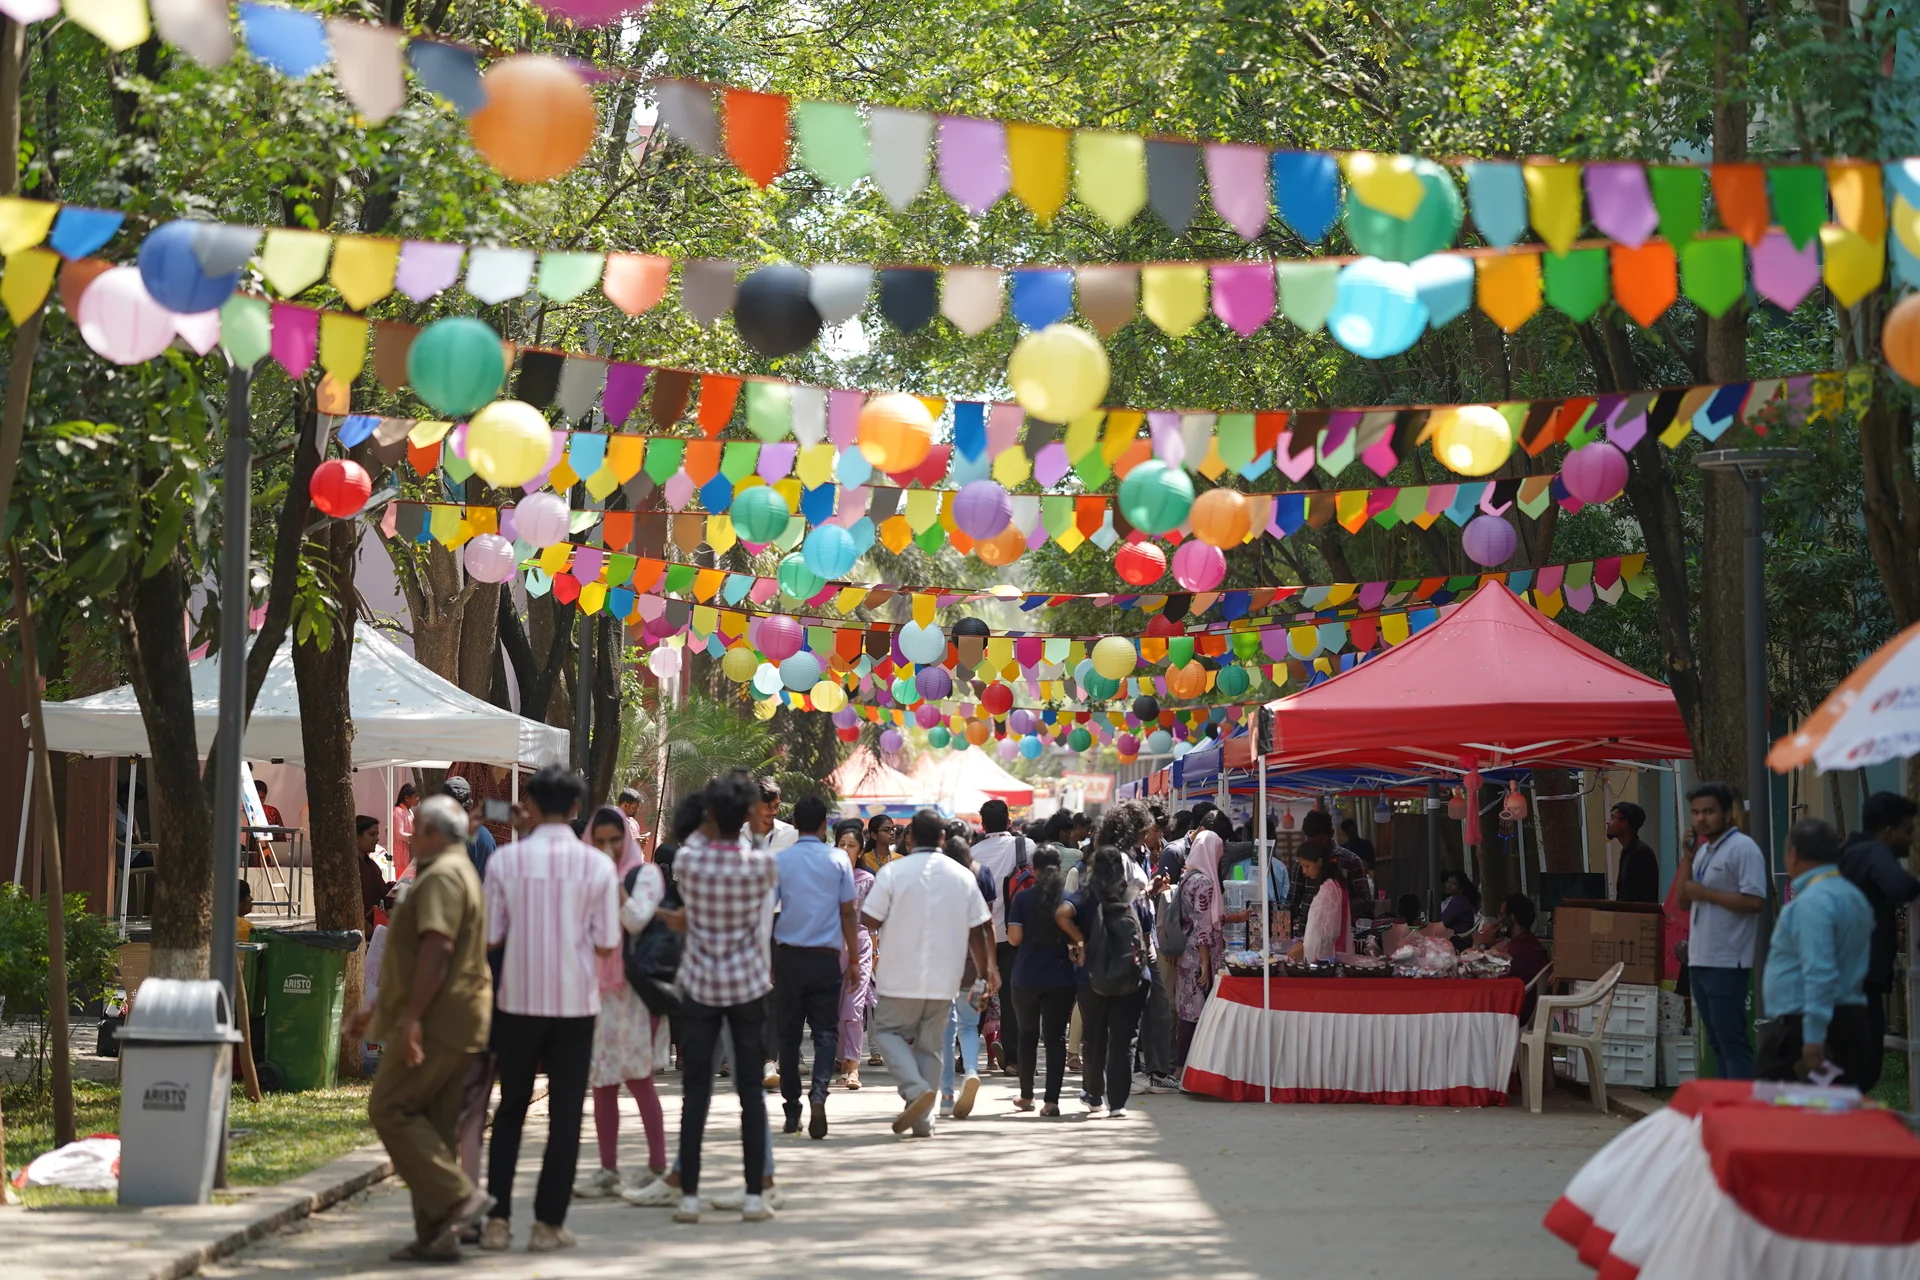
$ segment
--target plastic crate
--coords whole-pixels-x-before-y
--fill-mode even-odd
[[[1621,984],[1616,987],[1605,1030],[1608,1037],[1641,1037],[1652,1039],[1657,1035],[1657,987]],[[1573,1011],[1579,1030],[1585,1034],[1592,1031],[1597,1010],[1596,1006]],[[1591,982],[1576,982],[1573,987],[1576,993],[1591,987]]]
[[[1664,1040],[1670,1037],[1691,1037],[1690,1003],[1687,999],[1671,991],[1661,990],[1658,995],[1658,1034]]]
[[[1674,1087],[1696,1078],[1696,1066],[1695,1045],[1691,1036],[1669,1038],[1662,1036],[1658,1046],[1658,1082],[1661,1087]]]
[[[1607,1084],[1641,1088],[1656,1087],[1658,1066],[1657,1041],[1652,1037],[1621,1036],[1604,1038],[1600,1050]],[[1577,1050],[1566,1050],[1574,1080],[1583,1084],[1588,1082],[1585,1055]]]

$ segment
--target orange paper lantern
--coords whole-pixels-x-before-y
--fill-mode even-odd
[[[594,98],[579,74],[558,59],[537,55],[515,55],[492,65],[480,80],[487,97],[486,105],[468,119],[473,144],[499,172],[518,183],[538,183],[566,173],[582,160],[596,139],[597,123]]]
[[[1208,690],[1208,671],[1201,663],[1194,661],[1182,666],[1171,668],[1167,674],[1168,692],[1174,696],[1183,699],[1192,699],[1200,697]]]
[[[857,444],[863,455],[874,468],[884,473],[894,474],[920,466],[931,450],[934,425],[932,416],[923,402],[916,397],[902,393],[888,393],[870,398],[860,412],[857,427]]]
[[[1203,493],[1192,506],[1189,517],[1194,534],[1200,541],[1217,548],[1226,549],[1241,545],[1246,539],[1250,530],[1250,515],[1246,499],[1239,492],[1225,488],[1216,488]]]
[[[1911,294],[1889,310],[1883,324],[1882,345],[1885,358],[1895,374],[1910,385],[1920,385],[1920,294]]]
[[[990,539],[979,541],[974,545],[973,554],[982,561],[992,567],[1003,567],[1016,561],[1027,549],[1026,536],[1016,527],[1011,526],[1000,534]]]
[[[991,731],[989,725],[984,721],[976,719],[968,721],[965,730],[965,736],[968,742],[976,746],[980,746],[988,740]]]

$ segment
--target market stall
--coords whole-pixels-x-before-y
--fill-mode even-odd
[[[911,778],[890,766],[869,750],[862,748],[852,751],[827,779],[828,789],[848,811],[869,817],[883,813],[897,818],[909,816],[917,806],[917,797],[924,789]]]

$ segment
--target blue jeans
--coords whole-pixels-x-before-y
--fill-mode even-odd
[[[1753,1079],[1755,1057],[1752,1042],[1753,1021],[1749,1009],[1750,970],[1745,968],[1689,966],[1689,975],[1693,998],[1707,1039],[1715,1057],[1715,1074],[1722,1079]]]
[[[968,992],[963,992],[954,997],[949,1014],[945,1036],[941,1085],[941,1095],[944,1100],[951,1100],[954,1095],[955,1076],[954,1043],[958,1039],[962,1064],[966,1075],[977,1075],[980,1041],[980,1023],[981,1011],[970,1003]]]

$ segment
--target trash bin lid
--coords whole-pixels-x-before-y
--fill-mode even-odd
[[[123,1043],[211,1044],[240,1042],[241,1037],[234,1027],[231,1009],[224,986],[219,981],[149,978],[143,983],[118,1039]]]
[[[235,951],[244,953],[259,952],[265,951],[267,946],[263,943],[246,941],[247,942],[235,942]]]
[[[321,949],[345,952],[356,951],[362,946],[363,936],[359,930],[334,931],[328,930],[258,930],[257,934],[264,935],[275,941],[286,940]]]

